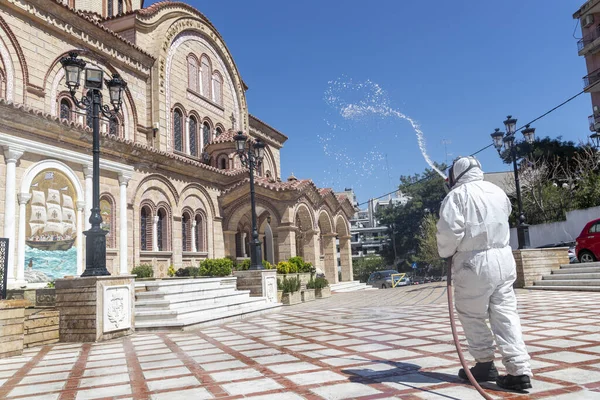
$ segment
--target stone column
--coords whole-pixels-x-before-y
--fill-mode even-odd
[[[26,225],[27,227],[26,216],[26,206],[32,195],[28,193],[18,193],[19,211],[19,224],[17,246],[17,284],[25,284],[24,273],[26,260],[25,257]]]
[[[197,222],[194,218],[192,221],[191,238],[191,251],[193,252],[197,252],[196,237],[196,230]]]
[[[152,234],[152,251],[159,251],[158,246],[158,223],[159,219],[158,215],[153,217]]]
[[[296,255],[296,243],[295,238],[296,228],[293,226],[281,226],[277,228],[278,236],[277,244],[279,252],[279,261],[284,261]]]
[[[189,127],[190,118],[186,118],[185,121],[185,153],[190,154],[191,154],[190,148]]]
[[[14,260],[15,239],[16,237],[15,232],[16,198],[16,164],[19,159],[24,153],[23,149],[11,147],[5,147],[4,151],[6,167],[4,217],[4,237],[9,239],[8,254],[8,272],[7,276],[9,284],[14,282],[15,263]]]
[[[336,251],[336,233],[328,233],[322,235],[323,244],[324,248],[324,272],[328,281],[332,284],[338,283],[338,273]]]
[[[85,210],[86,202],[82,201],[77,201],[77,237],[76,241],[77,251],[77,274],[80,275],[83,273],[85,263],[84,260],[84,238],[83,231]]]
[[[242,232],[241,237],[242,255],[243,257],[247,257],[246,250],[246,238],[247,234],[246,232]]]
[[[235,258],[236,256],[236,231],[229,231],[225,230],[227,231],[223,231],[224,237],[225,252],[225,256],[231,256]]]
[[[316,267],[318,266],[319,254],[318,240],[317,239],[318,235],[318,231],[310,230],[304,232],[304,261],[312,263]]]
[[[119,197],[119,255],[120,275],[124,275],[128,274],[128,259],[127,255],[128,245],[128,229],[127,206],[127,187],[130,177],[120,173],[118,177],[120,186]]]
[[[342,281],[353,281],[352,253],[351,255],[351,236],[339,236],[340,256],[341,271],[342,277]]]
[[[91,226],[89,219],[91,215],[91,210],[93,206],[93,167],[89,166],[84,166],[83,170],[85,181],[85,206],[84,215],[85,231],[90,230]]]

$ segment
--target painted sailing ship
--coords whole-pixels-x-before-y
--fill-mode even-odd
[[[32,190],[31,209],[31,215],[29,220],[29,224],[31,229],[31,235],[26,239],[26,244],[32,248],[50,251],[65,251],[70,249],[73,245],[76,239],[76,232],[74,204],[72,197],[60,192],[68,188],[58,189],[47,189],[47,197],[43,191],[37,190]]]

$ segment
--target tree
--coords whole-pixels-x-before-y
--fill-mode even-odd
[[[374,256],[368,256],[360,258],[353,260],[353,279],[362,282],[367,282],[368,279],[371,273],[380,270],[384,270],[386,265],[385,261],[382,257]]]
[[[426,214],[421,222],[420,231],[418,237],[418,249],[415,257],[416,261],[426,264],[435,270],[439,270],[443,275],[443,267],[445,263],[443,259],[439,255],[437,245],[436,232],[437,234],[437,228],[436,224],[438,219],[433,213]]]
[[[393,263],[398,270],[407,270],[414,259],[419,244],[418,240],[420,228],[423,218],[430,213],[438,215],[441,203],[446,194],[444,179],[431,169],[426,169],[424,173],[411,176],[401,176],[399,190],[411,199],[405,205],[394,205],[379,211],[377,217],[380,222],[390,228],[390,235],[392,239],[384,248],[382,255],[387,261]],[[439,169],[444,170],[446,166],[440,165]]]

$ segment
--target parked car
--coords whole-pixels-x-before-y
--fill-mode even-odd
[[[367,281],[367,285],[370,285],[376,288],[384,289],[393,287],[391,274],[398,274],[398,271],[394,270],[385,270],[383,271],[378,271],[371,273]]]
[[[592,262],[600,259],[600,219],[595,219],[587,223],[576,240],[575,252],[579,261],[583,263],[586,262]]]
[[[570,242],[564,242],[542,245],[544,246],[539,246],[536,248],[549,248],[564,247],[568,247],[568,251],[569,261],[571,263],[577,263],[580,261],[577,259],[576,250],[576,244],[575,240]]]

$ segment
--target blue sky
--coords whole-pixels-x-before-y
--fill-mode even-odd
[[[433,160],[443,162],[478,150],[491,142],[490,133],[510,114],[518,118],[520,125],[538,116],[581,90],[585,67],[584,59],[577,55],[577,39],[582,35],[572,16],[584,0],[494,1],[410,1],[306,0],[298,2],[276,0],[215,2],[188,0],[207,16],[222,34],[249,89],[246,93],[250,112],[287,135],[289,139],[282,151],[282,178],[286,179],[291,173],[300,178],[312,178],[317,185],[341,190],[346,187],[354,188],[360,202],[395,189],[400,175],[421,172],[427,167],[410,124],[396,117],[368,113],[349,119],[340,114],[343,108],[353,104],[379,106],[383,103],[385,110],[401,112],[418,122],[424,133],[428,152]],[[591,113],[590,95],[584,94],[569,104],[534,124],[537,137],[558,136],[578,142],[588,140],[587,116]],[[479,155],[485,171],[508,170],[491,147]]]

